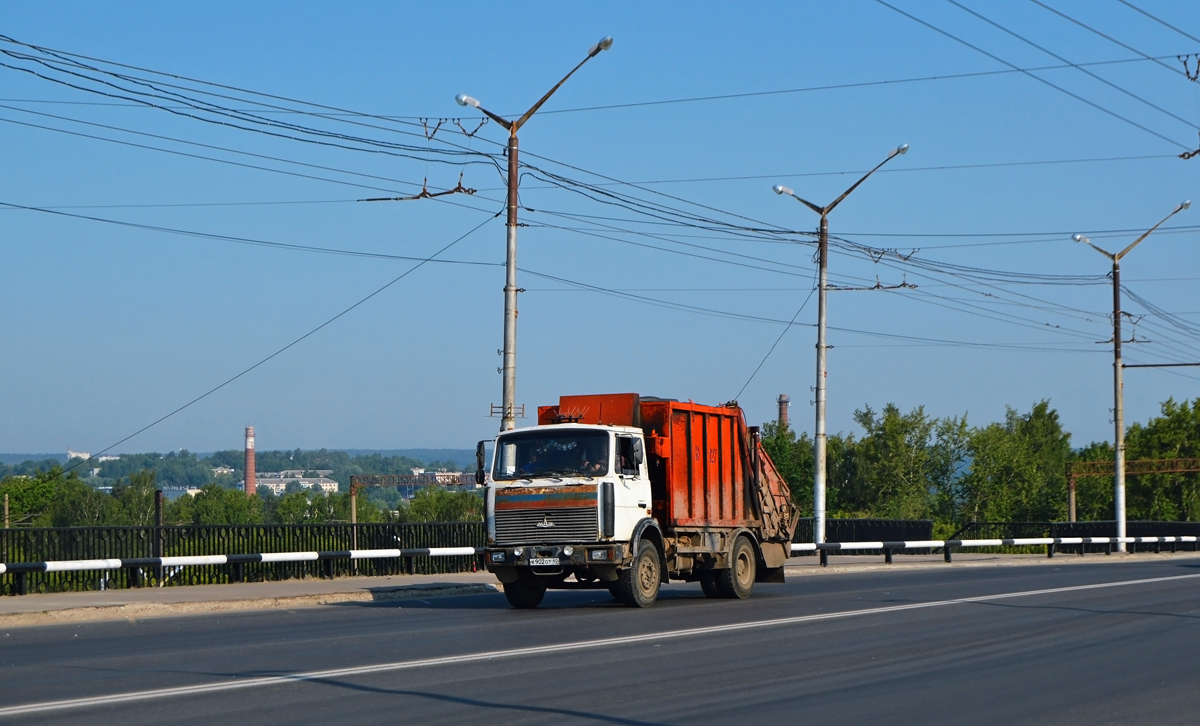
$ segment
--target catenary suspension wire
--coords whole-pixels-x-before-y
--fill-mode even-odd
[[[1184,118],[1116,84],[1111,82],[1095,73],[1074,63],[1008,28],[963,5],[955,0],[945,0],[949,3],[984,22],[1040,51],[1062,62],[1113,89],[1169,117],[1186,125],[1191,129],[1195,130],[1197,126],[1195,122]]]
[[[1071,91],[1028,71],[1023,71],[1024,75],[1079,101],[1099,111],[1171,144],[1189,151],[1190,147],[1085,98]],[[874,0],[879,4],[884,6],[903,16],[948,38],[1015,70],[1020,70],[1018,66],[1009,62],[990,52],[894,6],[884,0]]]
[[[301,336],[228,379],[118,441],[95,453],[64,470],[64,474],[92,460],[183,411],[234,382],[315,334],[405,278],[499,216],[499,213],[492,218],[485,220],[411,267],[401,274]]]

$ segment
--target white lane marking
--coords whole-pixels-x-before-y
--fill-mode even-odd
[[[1182,575],[1015,592],[964,598],[754,621],[567,643],[457,655],[328,670],[303,672],[280,676],[252,678],[238,680],[27,704],[0,708],[0,717],[166,698],[254,688],[298,682],[311,681],[498,659],[557,653],[628,644],[644,644],[649,641],[681,638],[845,618],[1034,596],[1186,580],[1200,578],[1200,574]]]

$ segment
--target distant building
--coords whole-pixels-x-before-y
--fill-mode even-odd
[[[214,476],[228,475],[232,475],[235,471],[232,467],[224,466],[220,466],[212,468],[212,472]]]
[[[77,458],[86,460],[90,458],[90,454],[87,452],[81,452],[73,451],[68,447],[66,452],[68,461]]]
[[[95,460],[101,463],[111,461],[116,461],[120,459],[120,456],[116,455],[100,455]]]
[[[261,473],[257,473],[257,477],[294,478],[303,478],[310,470],[318,477],[328,477],[332,475],[333,470],[313,470],[293,469],[291,470],[284,470],[279,472]]]
[[[327,494],[337,493],[339,489],[338,482],[325,476],[311,477],[304,477],[304,470],[288,470],[281,472],[256,473],[256,483],[257,487],[270,489],[277,496],[284,494],[290,484],[295,483],[306,490],[317,489]],[[332,470],[321,470],[319,473],[332,473]]]

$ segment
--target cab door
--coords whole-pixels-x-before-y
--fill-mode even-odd
[[[637,522],[646,517],[651,516],[651,497],[650,486],[645,467],[643,441],[640,436],[619,434],[615,438],[614,472],[618,480],[615,490],[615,527],[619,538],[625,539]]]

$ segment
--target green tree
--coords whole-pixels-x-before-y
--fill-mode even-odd
[[[129,475],[128,479],[119,482],[114,486],[112,495],[117,503],[117,519],[120,524],[131,526],[154,526],[155,521],[156,475],[153,470],[146,469]]]
[[[67,477],[58,481],[55,488],[55,499],[49,510],[39,517],[34,523],[40,526],[63,527],[97,526],[108,525],[117,517],[117,503],[113,497],[90,486],[77,478]]]
[[[1066,509],[1065,463],[1071,458],[1069,434],[1063,431],[1056,411],[1050,408],[1048,401],[1040,401],[1024,416],[1008,408],[1005,423],[972,430],[969,437],[970,468],[957,487],[958,521],[1052,521],[1065,519]]]
[[[10,520],[13,524],[31,523],[49,509],[55,498],[55,484],[63,479],[62,468],[56,465],[47,471],[6,477],[0,484],[0,501],[5,494],[9,497]]]
[[[1200,456],[1200,400],[1177,402],[1171,397],[1161,405],[1161,416],[1150,419],[1145,425],[1134,423],[1129,429],[1126,439],[1126,459],[1155,459],[1192,458]],[[1127,476],[1127,511],[1130,519],[1174,521],[1200,521],[1200,477],[1197,473]]]
[[[216,484],[207,484],[193,497],[183,496],[174,502],[171,511],[173,522],[200,524],[262,524],[262,501],[256,496],[247,497],[240,490],[228,489]]]
[[[483,501],[481,497],[470,491],[452,492],[441,487],[429,486],[418,490],[411,501],[401,509],[401,521],[426,522],[482,521]]]

